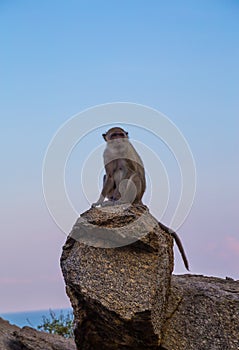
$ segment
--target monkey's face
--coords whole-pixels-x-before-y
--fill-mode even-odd
[[[107,133],[102,135],[106,142],[120,141],[124,139],[128,139],[128,132],[125,131],[121,128],[116,127],[108,130]]]

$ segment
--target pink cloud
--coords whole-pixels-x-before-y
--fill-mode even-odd
[[[51,276],[53,277],[47,276],[38,276],[38,278],[27,279],[25,278],[16,278],[6,277],[0,278],[0,284],[3,285],[22,285],[38,283],[46,282],[49,283],[55,283],[62,279],[58,276]]]
[[[31,280],[30,279],[26,279],[12,278],[0,278],[0,284],[5,285],[21,285],[30,284],[31,282]]]
[[[233,254],[239,255],[239,239],[238,239],[233,236],[229,236],[227,237],[226,238],[226,248],[230,250]]]

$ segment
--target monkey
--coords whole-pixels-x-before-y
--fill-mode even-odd
[[[145,173],[143,163],[140,157],[131,143],[129,142],[128,133],[121,128],[117,127],[112,128],[106,133],[102,135],[107,144],[103,155],[106,174],[104,177],[103,188],[100,197],[97,202],[92,205],[94,207],[100,205],[118,204],[127,203],[142,203],[141,199],[145,191],[146,187]],[[110,203],[104,202],[106,196]]]
[[[92,204],[92,207],[120,204],[128,203],[135,204],[142,204],[142,198],[146,188],[145,172],[143,163],[139,155],[129,140],[128,132],[119,127],[113,127],[103,134],[102,135],[107,144],[103,155],[106,174],[104,175],[103,182],[103,188],[97,202]],[[183,246],[179,237],[176,232],[159,222],[158,223],[160,228],[173,237],[177,245],[183,260],[186,269],[189,270],[189,265]],[[109,201],[104,201],[106,197]]]

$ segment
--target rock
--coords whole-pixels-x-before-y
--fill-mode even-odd
[[[75,343],[73,339],[66,339],[59,335],[53,334],[49,334],[44,332],[40,332],[32,328],[28,327],[23,327],[20,331],[14,332],[16,338],[16,342],[21,345],[21,349],[32,350],[76,350]]]
[[[61,261],[61,266],[65,280],[67,293],[70,298],[74,311],[76,325],[75,338],[78,350],[109,349],[129,349],[194,350],[239,350],[239,282],[227,277],[225,280],[219,278],[190,275],[171,276],[173,268],[173,244],[171,236],[166,234],[144,206],[117,206],[92,209],[81,215],[74,226],[64,246]]]
[[[172,277],[171,293],[167,313],[167,320],[164,326],[162,345],[165,350],[206,350],[239,350],[239,281],[209,277],[190,275],[184,275]]]
[[[20,328],[14,325],[12,325],[7,321],[0,318],[0,349],[3,350],[77,350],[73,339],[66,339],[61,336],[49,334],[44,332],[40,332],[32,328],[28,327]]]
[[[21,349],[19,345],[14,346],[14,344],[13,344],[15,340],[14,332],[19,330],[20,328],[14,325],[10,325],[10,323],[0,318],[0,349],[3,350],[19,350]]]
[[[158,349],[161,339],[163,326],[165,322],[167,302],[170,291],[170,283],[173,266],[173,241],[170,235],[164,232],[145,206],[128,206],[121,205],[117,206],[91,209],[82,215],[77,221],[63,248],[61,260],[61,265],[66,285],[66,290],[73,306],[75,319],[75,339],[78,349],[84,350],[89,349]]]

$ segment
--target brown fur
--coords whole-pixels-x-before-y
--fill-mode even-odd
[[[102,135],[107,143],[106,148],[103,155],[106,174],[104,178],[104,182],[102,191],[100,197],[97,202],[92,206],[112,204],[113,201],[115,204],[124,203],[141,203],[142,197],[145,191],[146,185],[144,167],[140,157],[131,143],[128,138],[128,133],[121,128],[116,127],[111,129],[105,134]],[[111,203],[104,202],[106,196]]]

